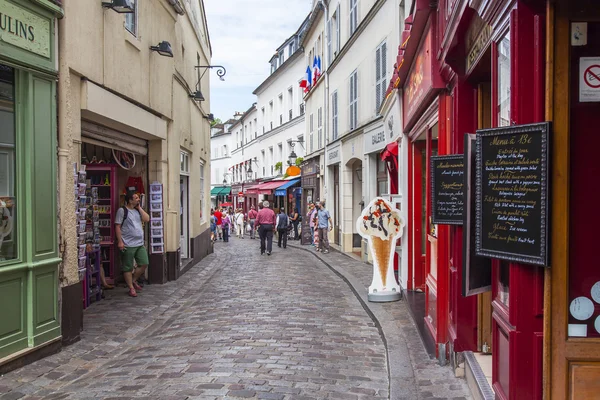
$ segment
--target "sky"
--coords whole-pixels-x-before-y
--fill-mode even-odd
[[[210,111],[215,117],[224,121],[232,117],[235,111],[245,112],[256,100],[256,96],[251,93],[269,76],[270,68],[269,61],[279,46],[297,30],[310,11],[312,0],[204,0],[207,20],[212,49],[212,65],[223,65],[226,69],[225,81],[219,80],[214,69],[210,71],[211,75]]]

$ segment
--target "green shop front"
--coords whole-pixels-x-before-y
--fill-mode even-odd
[[[55,30],[56,18],[61,16],[62,11],[57,2],[42,0],[0,0],[0,373],[18,360],[60,344],[61,331],[59,316],[59,265],[57,229],[57,201],[56,68]]]

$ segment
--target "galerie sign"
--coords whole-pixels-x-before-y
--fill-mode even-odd
[[[50,21],[39,16],[34,13],[7,0],[0,0],[0,41],[42,56],[48,58],[50,57]]]

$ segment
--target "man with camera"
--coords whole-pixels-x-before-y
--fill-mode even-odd
[[[141,208],[139,195],[128,192],[125,196],[125,206],[119,208],[116,214],[115,221],[115,231],[119,249],[121,253],[121,262],[124,278],[129,288],[128,296],[137,297],[137,292],[142,290],[137,281],[145,272],[149,262],[148,254],[144,246],[144,233],[142,222],[149,222],[150,218],[148,214]],[[134,259],[138,266],[134,273]]]

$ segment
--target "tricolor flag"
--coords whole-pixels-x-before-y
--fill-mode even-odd
[[[320,76],[322,71],[321,66],[321,58],[319,55],[317,58],[317,80],[318,80]]]
[[[312,72],[310,66],[307,66],[306,72],[307,76],[307,88],[309,91],[312,85]]]
[[[313,65],[313,85],[317,85],[316,84],[318,77],[318,71],[317,58],[318,57],[314,56]]]
[[[300,83],[299,87],[304,88],[304,93],[307,93],[309,91],[307,79],[303,79]]]

